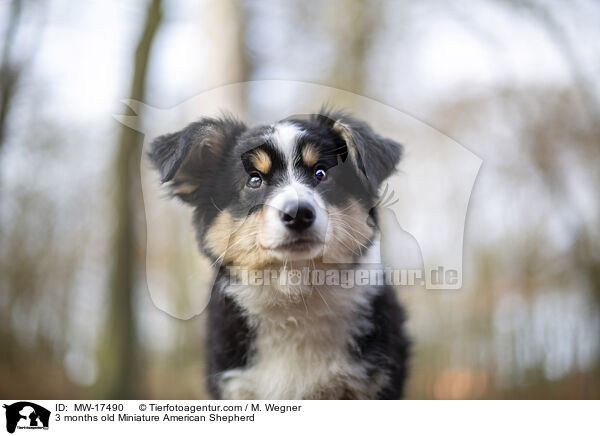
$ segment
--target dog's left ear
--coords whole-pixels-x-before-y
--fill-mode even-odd
[[[402,145],[390,139],[381,137],[366,123],[342,113],[323,113],[318,116],[321,122],[326,122],[333,131],[345,142],[350,160],[364,179],[371,192],[376,193],[382,181],[391,175],[400,159],[403,151]]]

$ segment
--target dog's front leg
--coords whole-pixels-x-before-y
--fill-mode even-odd
[[[247,400],[256,399],[256,394],[254,391],[252,382],[248,371],[241,369],[233,369],[224,372],[221,376],[220,385],[223,399],[234,400]]]

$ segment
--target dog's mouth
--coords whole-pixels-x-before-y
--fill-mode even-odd
[[[293,240],[280,243],[266,248],[273,251],[296,252],[301,252],[313,250],[316,246],[324,244],[323,242],[317,239],[311,238],[298,238]]]

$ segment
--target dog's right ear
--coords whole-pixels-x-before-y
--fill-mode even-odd
[[[162,183],[167,184],[172,194],[179,197],[185,201],[192,201],[201,185],[214,181],[212,174],[220,168],[221,159],[235,140],[246,128],[245,124],[233,118],[204,118],[197,122],[192,123],[179,132],[162,135],[153,141],[148,156],[155,168],[159,171]]]

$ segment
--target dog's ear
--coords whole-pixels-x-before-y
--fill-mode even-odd
[[[400,159],[403,151],[402,145],[390,139],[381,137],[366,123],[340,112],[321,112],[316,118],[322,123],[326,123],[331,130],[342,139],[346,146],[350,160],[366,183],[371,192],[376,193],[382,181],[391,175]]]
[[[231,117],[217,119],[211,118],[205,118],[191,124],[179,132],[162,135],[152,142],[148,156],[155,168],[159,171],[162,184],[167,184],[172,194],[188,202],[193,201],[195,195],[200,188],[214,179],[214,173],[221,167],[220,162],[235,140],[246,128],[243,123]]]

